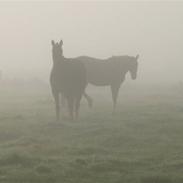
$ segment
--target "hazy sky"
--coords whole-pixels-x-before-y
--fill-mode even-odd
[[[82,55],[86,55],[101,58],[106,58],[112,55],[140,55],[139,62],[139,80],[170,81],[179,81],[183,79],[183,3],[179,2],[96,2],[38,2],[29,2],[25,3],[17,2],[0,3],[0,67],[4,72],[6,76],[10,75],[15,77],[22,74],[26,77],[31,74],[36,77],[48,76],[52,65],[51,54],[51,39],[58,40],[63,39],[64,45],[64,53],[65,57],[73,57]]]

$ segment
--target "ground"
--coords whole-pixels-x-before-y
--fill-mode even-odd
[[[171,183],[183,183],[183,90],[175,85],[162,86],[152,85],[145,85],[141,86],[130,84],[132,85],[124,85],[121,89],[116,114],[112,115],[112,107],[110,91],[107,89],[99,88],[88,93],[94,98],[94,105],[91,111],[87,106],[86,101],[82,98],[80,120],[71,122],[67,120],[61,120],[58,124],[55,120],[54,106],[49,87],[45,86],[39,86],[32,88],[29,86],[17,86],[11,87],[2,85],[0,91],[0,98],[1,102],[0,111],[0,182],[3,183]]]

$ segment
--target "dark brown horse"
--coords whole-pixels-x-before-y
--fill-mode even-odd
[[[64,57],[63,54],[62,47],[63,43],[61,40],[60,43],[56,43],[52,40],[52,51],[53,65],[50,76],[50,82],[52,90],[52,93],[55,101],[56,109],[56,116],[58,121],[60,116],[59,93],[60,94],[66,98],[68,104],[70,116],[72,120],[74,117],[74,113],[75,111],[75,116],[77,119],[80,105],[80,101],[85,89],[87,83],[86,76],[86,70],[84,64],[78,59],[69,59]]]
[[[138,63],[137,61],[139,57],[139,55],[135,56],[137,57],[129,56],[113,56],[107,59],[102,59],[92,58],[94,57],[82,56],[76,58],[80,60],[84,63],[87,73],[87,82],[93,85],[100,86],[110,86],[112,94],[113,104],[113,113],[115,109],[120,86],[125,79],[125,76],[129,71],[133,80],[137,78]],[[84,95],[90,105],[91,105],[92,101],[91,97],[85,93],[84,94]]]

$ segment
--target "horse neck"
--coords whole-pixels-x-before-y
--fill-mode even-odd
[[[131,67],[130,63],[129,62],[125,62],[120,64],[121,70],[124,75],[126,75],[126,73],[130,71]]]
[[[57,66],[59,66],[65,62],[65,59],[63,55],[62,57],[60,57],[54,60],[53,63],[53,68],[55,68],[55,69],[59,67]]]

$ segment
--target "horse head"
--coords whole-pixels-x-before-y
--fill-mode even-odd
[[[62,50],[63,41],[61,40],[60,42],[56,42],[55,44],[54,40],[51,41],[52,45],[52,55],[53,61],[54,63],[59,61],[63,56],[63,48]]]
[[[129,64],[129,71],[132,79],[135,80],[137,77],[138,64],[137,60],[138,62],[139,55],[135,56],[137,57],[132,57],[131,63],[130,61]]]

